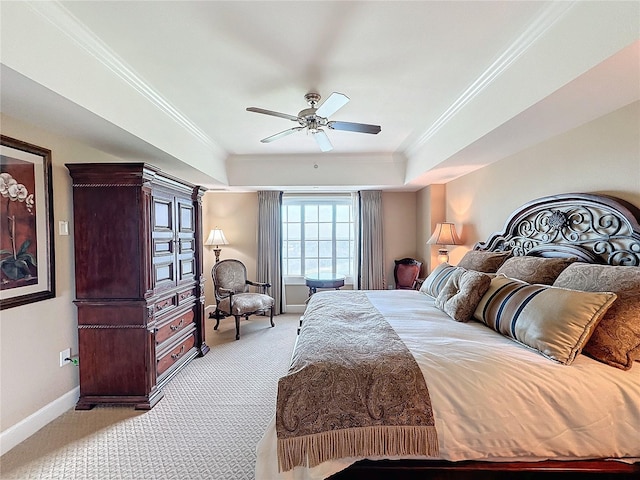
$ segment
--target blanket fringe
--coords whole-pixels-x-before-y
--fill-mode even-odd
[[[433,457],[438,456],[439,450],[436,430],[434,426],[372,426],[364,427],[332,430],[316,434],[289,438],[278,438],[277,443],[279,472],[290,470],[297,466],[313,467],[332,459],[348,457],[422,455]]]

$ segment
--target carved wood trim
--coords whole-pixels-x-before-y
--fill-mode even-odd
[[[543,197],[525,204],[513,213],[506,222],[503,230],[492,234],[486,242],[479,242],[474,246],[474,250],[501,251],[512,250],[514,255],[562,256],[576,256],[582,261],[615,265],[640,265],[640,209],[621,199],[610,196],[591,194],[576,193]]]

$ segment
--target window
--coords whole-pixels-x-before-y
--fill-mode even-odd
[[[299,277],[321,275],[338,275],[353,276],[353,264],[355,244],[354,235],[354,217],[351,195],[335,196],[284,196],[283,198],[282,224],[283,228],[283,274],[287,277]]]

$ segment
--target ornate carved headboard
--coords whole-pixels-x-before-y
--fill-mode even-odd
[[[486,242],[480,242],[473,246],[475,250],[501,251],[512,250],[514,255],[529,255],[551,257],[577,257],[580,261],[613,265],[640,266],[640,209],[625,201],[611,196],[575,193],[543,197],[525,204],[513,213],[506,222],[503,231],[492,234]]]

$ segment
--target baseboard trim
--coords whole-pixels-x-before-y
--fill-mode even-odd
[[[20,443],[28,438],[49,423],[70,409],[74,407],[79,397],[79,386],[73,389],[18,423],[0,433],[0,455],[3,455]]]
[[[306,304],[300,305],[293,304],[289,305],[286,305],[286,313],[304,313],[304,312],[306,308]]]

